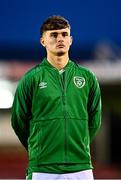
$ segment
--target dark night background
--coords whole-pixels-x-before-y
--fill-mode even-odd
[[[28,60],[38,60],[44,56],[44,51],[39,42],[39,30],[42,23],[47,17],[54,14],[63,16],[69,20],[72,27],[72,35],[74,40],[71,49],[70,57],[77,59],[83,59],[87,60],[93,58],[93,51],[98,43],[105,40],[111,43],[116,43],[116,45],[121,46],[121,0],[92,0],[80,1],[82,0],[69,1],[43,0],[45,1],[35,0],[36,1],[28,0],[24,1],[24,0],[19,1],[15,0],[5,0],[0,2],[0,59],[9,60],[13,59]]]

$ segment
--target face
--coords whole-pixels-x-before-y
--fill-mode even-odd
[[[40,40],[42,45],[46,48],[47,52],[48,55],[50,53],[57,56],[65,55],[64,54],[68,53],[70,46],[72,43],[72,37],[70,35],[70,29],[68,28],[64,28],[66,29],[52,30],[51,30],[44,32],[42,38]]]

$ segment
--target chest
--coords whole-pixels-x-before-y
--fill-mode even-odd
[[[69,70],[67,71],[66,71],[61,74],[60,75],[58,71],[45,71],[38,76],[34,81],[34,89],[33,96],[34,94],[34,99],[46,102],[46,101],[50,101],[59,99],[62,97],[66,97],[67,100],[71,99],[74,101],[78,101],[78,99],[80,99],[85,100],[88,96],[89,89],[88,86],[88,79],[85,75],[78,72],[79,71],[73,71]]]

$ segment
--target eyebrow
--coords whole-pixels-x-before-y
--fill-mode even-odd
[[[61,31],[63,32],[51,32],[50,35],[54,35],[55,33],[55,35],[60,34],[64,34],[62,33],[66,34],[70,34],[66,31]]]

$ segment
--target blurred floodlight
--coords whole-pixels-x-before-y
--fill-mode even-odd
[[[13,99],[13,94],[9,91],[11,90],[5,89],[0,88],[0,109],[7,109],[12,107]]]
[[[15,87],[13,87],[13,85],[11,81],[4,79],[0,79],[0,109],[8,109],[12,107],[14,96],[14,91]]]

